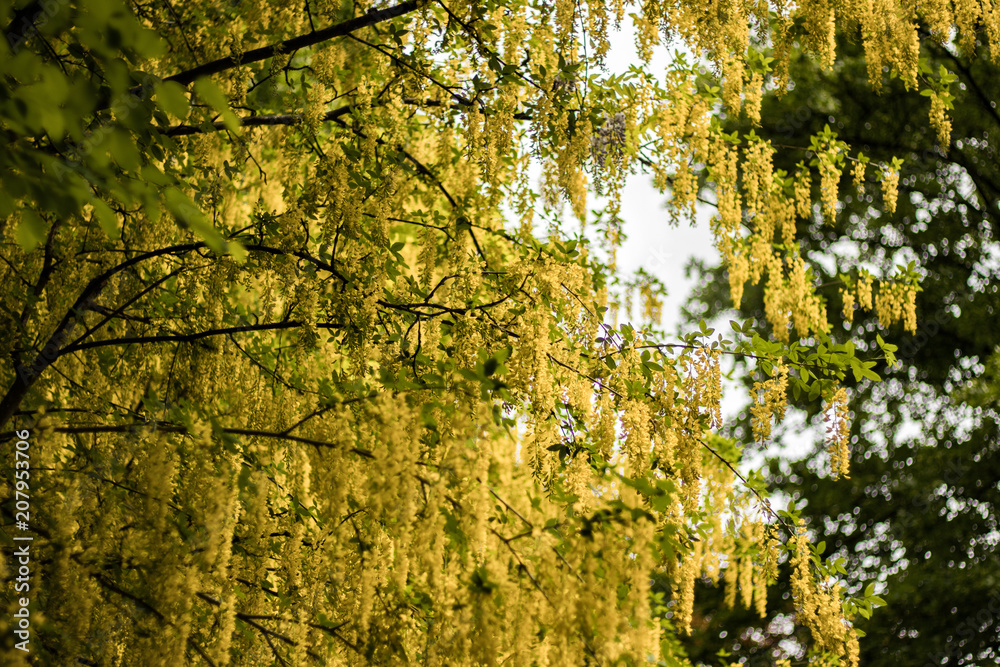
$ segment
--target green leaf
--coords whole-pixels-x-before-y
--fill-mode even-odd
[[[155,85],[155,96],[157,105],[164,111],[180,120],[186,119],[190,109],[190,102],[185,88],[176,82],[170,81],[165,81]]]
[[[142,161],[139,151],[131,134],[124,130],[117,130],[108,136],[108,146],[112,156],[116,163],[126,171],[134,171],[139,169]]]
[[[21,220],[14,232],[15,239],[25,252],[30,252],[41,243],[45,240],[48,226],[44,220],[33,211],[26,209],[21,209]]]
[[[870,369],[869,364],[874,365],[874,362],[866,362],[865,367],[863,367],[861,372],[864,377],[873,381],[877,382],[881,381],[880,376]]]
[[[227,242],[227,250],[230,255],[237,264],[243,264],[246,260],[248,253],[244,245],[237,240],[232,240]]]
[[[210,78],[204,77],[194,81],[193,87],[199,98],[219,113],[229,108],[228,100],[220,88]]]
[[[91,203],[96,217],[102,229],[108,237],[114,240],[120,239],[121,235],[121,230],[118,217],[112,209],[102,200],[95,198]]]
[[[141,167],[140,172],[144,181],[160,186],[165,186],[173,184],[173,179],[169,176],[165,174],[159,169],[152,165],[148,164]]]
[[[455,370],[457,373],[467,380],[472,381],[476,381],[480,380],[480,376],[472,370],[464,368],[459,368]]]
[[[182,226],[187,227],[199,237],[214,251],[220,254],[225,254],[229,246],[217,229],[209,222],[204,214],[189,197],[176,188],[170,187],[164,193],[164,202],[167,208],[175,217]]]
[[[225,95],[212,79],[205,77],[194,82],[193,86],[199,97],[219,114],[226,129],[232,132],[239,132],[240,124],[238,119],[229,107],[228,100]]]

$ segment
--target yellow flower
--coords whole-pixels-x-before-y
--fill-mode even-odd
[[[885,209],[887,213],[895,213],[897,204],[899,179],[899,174],[898,170],[884,168],[882,172],[882,179],[883,197],[885,204]]]

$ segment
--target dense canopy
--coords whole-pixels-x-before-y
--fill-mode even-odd
[[[826,126],[802,146],[769,141],[756,133],[764,91],[789,89],[788,63],[802,51],[828,71],[837,71],[836,32],[861,41],[870,85],[879,91],[891,77],[929,97],[931,112],[912,121],[948,138],[951,75],[921,66],[922,41],[971,51],[980,30],[999,54],[1000,15],[978,2],[642,3],[413,0],[389,3],[119,3],[114,0],[0,3],[2,225],[0,431],[7,444],[4,573],[4,661],[9,664],[333,664],[538,665],[685,664],[697,579],[719,582],[728,600],[766,614],[767,588],[787,562],[797,624],[810,633],[776,658],[857,666],[860,648],[853,621],[882,603],[870,588],[846,596],[844,560],[822,558],[795,506],[771,507],[764,478],[740,464],[745,445],[767,443],[790,395],[821,402],[832,476],[850,476],[849,380],[875,379],[897,347],[883,339],[863,349],[831,321],[812,260],[800,250],[795,221],[817,215],[834,224],[844,171],[873,196],[875,215],[893,216],[899,204],[900,157],[871,160]],[[717,207],[711,223],[736,305],[748,285],[762,284],[763,317],[717,333],[703,323],[679,339],[614,319],[626,280],[615,270],[622,188],[631,170],[647,172],[671,200],[663,225],[692,217],[702,195]],[[845,312],[915,331],[919,271],[903,266],[850,268],[841,278]],[[721,356],[747,359],[757,401],[746,440],[721,437]],[[635,27],[639,62],[622,76],[603,73],[609,31],[628,19]],[[644,65],[661,42],[683,47],[663,72]],[[637,286],[650,314],[658,308],[655,288]],[[721,121],[743,115],[752,127],[733,134]]]
[[[995,574],[1000,566],[997,529],[1000,503],[1000,332],[993,326],[1000,307],[1000,194],[996,139],[1000,118],[993,106],[1000,95],[1000,70],[984,49],[960,53],[929,42],[922,45],[932,71],[944,66],[955,71],[951,140],[942,146],[936,131],[913,122],[928,106],[926,98],[894,81],[879,95],[871,90],[859,45],[842,42],[842,67],[833,78],[807,58],[796,58],[789,68],[797,87],[782,97],[766,96],[758,133],[780,143],[800,144],[834,118],[842,139],[875,158],[904,157],[897,214],[889,221],[875,214],[868,197],[843,182],[836,224],[831,226],[813,218],[799,220],[796,228],[806,254],[826,259],[815,267],[828,301],[836,303],[840,272],[860,261],[876,267],[890,267],[895,257],[905,253],[921,273],[917,334],[881,330],[870,316],[858,316],[847,326],[838,307],[829,311],[835,329],[848,327],[859,345],[871,344],[877,333],[899,341],[899,365],[886,371],[882,382],[848,380],[853,414],[850,481],[834,481],[822,475],[823,452],[811,451],[801,462],[773,461],[769,481],[786,492],[809,500],[802,515],[831,553],[847,559],[847,587],[862,587],[875,577],[884,582],[886,608],[858,624],[869,635],[861,644],[861,663],[873,667],[904,665],[983,665],[1000,663],[1000,595]],[[780,584],[772,590],[767,619],[748,619],[745,612],[713,609],[711,594],[703,595],[695,611],[711,619],[691,641],[700,646],[689,655],[712,656],[722,646],[733,649],[733,638],[746,625],[761,628],[734,653],[756,665],[796,631],[780,620],[793,606],[780,598],[788,586]],[[704,274],[699,297],[690,307],[694,319],[729,307],[729,285],[723,268]],[[763,316],[760,290],[750,288],[742,303],[742,316]],[[727,425],[738,440],[751,429],[749,413]],[[819,422],[819,402],[803,400],[792,403]],[[746,120],[729,119],[731,131]]]

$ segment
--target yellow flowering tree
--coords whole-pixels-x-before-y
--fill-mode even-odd
[[[773,168],[771,142],[722,132],[718,112],[758,119],[764,86],[787,87],[787,63],[798,44],[833,68],[835,28],[862,36],[874,87],[886,71],[919,88],[919,39],[948,39],[955,25],[964,49],[977,29],[1000,36],[993,8],[895,3],[725,4],[408,0],[396,4],[367,2],[119,4],[114,0],[2,3],[0,95],[3,257],[0,429],[7,444],[3,615],[5,664],[365,664],[518,665],[685,664],[682,636],[691,628],[694,584],[700,577],[722,582],[728,599],[765,611],[766,589],[784,559],[793,565],[798,622],[812,631],[815,664],[857,664],[858,639],[850,620],[879,602],[876,598],[845,599],[837,586],[838,563],[824,562],[790,508],[774,510],[762,481],[740,469],[741,443],[720,438],[721,358],[733,354],[753,360],[760,378],[753,434],[764,442],[790,391],[826,399],[833,472],[848,476],[846,373],[873,378],[876,363],[834,339],[807,260],[795,245],[794,223],[817,207],[836,216],[837,187],[846,164],[865,162],[827,128],[794,175]],[[711,224],[737,303],[746,283],[762,283],[773,340],[741,321],[723,336],[706,326],[668,341],[609,318],[624,177],[639,168],[671,195],[672,218],[688,218],[706,185],[717,207]],[[914,272],[903,267],[893,276],[858,275],[845,289],[863,307],[913,328]],[[664,74],[639,64],[620,77],[601,74],[609,33],[629,15],[642,61],[668,39],[686,47]],[[899,164],[877,165],[893,209]],[[596,189],[609,199],[595,220],[586,199]],[[639,287],[654,315],[657,290],[647,281]],[[26,572],[16,553],[32,538]],[[650,590],[653,575],[670,582],[669,590]],[[539,189],[528,178],[533,163],[542,169]]]

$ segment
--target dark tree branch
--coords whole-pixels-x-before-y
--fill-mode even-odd
[[[301,122],[303,118],[301,114],[280,114],[282,115],[254,116],[238,119],[242,127],[295,125]],[[166,131],[166,135],[171,137],[184,136],[203,133],[207,131],[221,131],[226,129],[225,124],[221,121],[212,124],[210,128],[188,125],[181,125],[170,128]],[[355,105],[346,105],[328,112],[320,118],[321,123],[334,120],[350,112]]]
[[[206,330],[189,333],[175,333],[150,336],[143,336],[121,337],[95,341],[75,343],[64,348],[58,352],[56,356],[61,356],[87,349],[120,345],[147,344],[178,342],[192,342],[206,338],[217,336],[225,336],[237,333],[291,329],[305,327],[305,322],[291,320],[283,322],[240,326]],[[340,329],[342,325],[327,323],[318,323],[314,326],[323,329]]]
[[[284,126],[295,125],[301,122],[303,118],[301,114],[278,114],[263,116],[250,116],[239,119],[240,125],[244,127],[275,126]],[[167,129],[165,134],[172,137],[193,135],[213,131],[226,131],[226,125],[220,121],[207,126],[180,125]],[[438,100],[421,100],[413,98],[403,98],[403,103],[414,106],[439,107],[447,106],[454,110],[460,111],[465,110],[474,104],[470,101],[456,94],[455,101],[449,104]],[[319,118],[320,122],[329,122],[348,114],[357,105],[346,105],[330,111]],[[531,120],[533,115],[521,112],[514,115],[515,120]]]
[[[434,173],[401,146],[397,145],[394,148],[409,161],[414,165],[419,174],[430,179],[432,183],[436,185],[448,201],[452,208],[458,208],[458,204]],[[367,138],[367,135],[361,130],[338,119],[334,121],[343,128],[348,129],[361,138]],[[375,140],[379,146],[385,146],[389,143],[378,137]]]
[[[138,255],[129,259],[97,276],[90,281],[67,312],[29,368],[19,366],[12,385],[0,402],[0,427],[6,425],[35,381],[45,369],[57,358],[59,350],[65,345],[78,320],[82,320],[82,313],[105,286],[110,278],[134,265],[152,258],[173,254],[183,254],[205,246],[202,242],[163,248]]]
[[[141,291],[136,295],[117,308],[112,311],[107,310],[103,311],[99,310],[97,306],[91,306],[91,310],[104,314],[106,316],[98,323],[90,328],[68,347],[79,343],[86,338],[90,336],[112,319],[116,317],[127,317],[123,315],[125,309],[140,299],[146,294],[170,278],[179,274],[183,269],[176,269],[156,281]],[[66,347],[62,353],[65,353]]]
[[[420,71],[402,59],[385,50],[378,44],[374,44],[352,34],[348,36],[352,39],[373,49],[389,58],[398,65],[409,70],[419,76],[427,79],[437,87],[441,89],[450,96],[464,105],[471,106],[471,102],[462,96],[452,91],[459,86],[448,86],[438,81],[432,76],[426,72]]]
[[[279,54],[293,52],[300,49],[315,45],[333,38],[347,35],[353,32],[409,13],[421,7],[426,0],[407,0],[399,4],[379,11],[370,11],[366,14],[321,30],[302,35],[277,43],[245,52],[238,59],[231,56],[219,59],[166,78],[165,81],[173,81],[186,86],[200,77],[207,76],[225,71],[235,67],[267,59]]]
[[[133,424],[57,427],[52,430],[57,433],[76,434],[119,433],[137,432],[141,427],[148,426],[159,432],[191,435],[187,427],[164,421],[152,421],[143,423]],[[252,429],[232,428],[219,428],[218,432],[229,435],[238,435],[281,440],[314,446],[319,449],[340,449],[341,446],[328,442],[276,432]],[[345,450],[368,459],[375,459],[371,451],[355,447],[350,447]],[[9,440],[14,437],[15,432],[0,433],[0,442]],[[347,403],[352,401],[343,401]]]
[[[17,410],[30,388],[45,369],[60,356],[78,322],[83,320],[82,315],[113,276],[139,263],[158,257],[169,255],[181,255],[208,247],[205,243],[199,242],[166,247],[137,255],[107,270],[90,281],[70,308],[29,367],[19,365],[12,385],[0,401],[0,427],[5,426]],[[259,244],[245,245],[247,252],[256,252],[274,255],[291,255],[297,257],[333,274],[346,284],[347,279],[331,264],[315,257],[303,250],[289,252]],[[82,343],[78,342],[70,346],[80,350]]]
[[[148,602],[116,585],[113,581],[100,573],[90,575],[105,588],[132,602],[145,611],[151,614],[160,621],[172,626],[175,625],[161,612]],[[214,667],[215,663],[202,647],[189,636],[187,643],[210,667]]]
[[[313,622],[288,620],[274,614],[260,614],[256,615],[237,612],[235,617],[250,624],[262,632],[268,633],[286,643],[294,646],[298,644],[292,640],[257,625],[255,621],[270,620],[288,622],[293,622],[306,625],[313,628],[321,630],[339,639],[351,648],[361,653],[356,646],[339,635],[338,630],[346,625],[346,622],[332,627]],[[197,591],[196,596],[211,605],[217,607],[221,606],[221,602],[209,594]],[[311,657],[320,661],[320,657],[311,651],[307,651]]]

